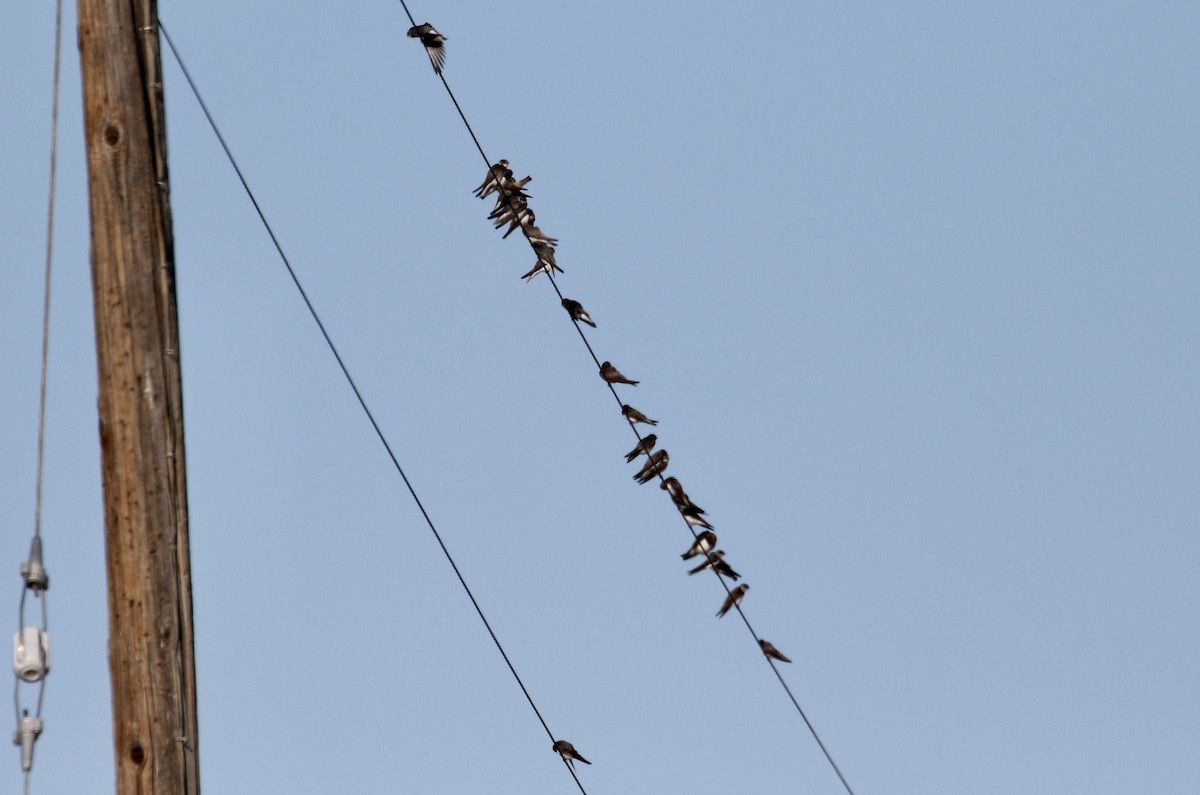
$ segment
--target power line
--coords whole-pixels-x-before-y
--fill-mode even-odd
[[[47,592],[50,580],[43,565],[42,546],[42,521],[47,383],[52,285],[53,242],[56,199],[56,176],[62,28],[62,0],[56,0],[55,16],[47,211],[37,441],[34,525],[29,557],[21,566],[23,584],[18,609],[18,629],[14,652],[14,685],[13,698],[17,724],[13,742],[20,746],[24,795],[30,792],[34,745],[43,730],[42,712],[44,701],[46,677],[49,671],[48,618]],[[32,591],[40,606],[40,622],[35,625],[25,625],[26,596]],[[22,683],[37,684],[37,696],[33,716],[22,706],[21,687]]]
[[[290,277],[365,415],[416,505],[475,610],[542,727],[553,742],[555,738],[548,725],[496,634],[413,486],[355,381],[284,251],[217,124],[167,30],[160,18],[159,28],[202,111],[261,221]],[[582,794],[586,795],[586,791],[572,767],[563,761]]]
[[[764,654],[764,657],[827,760],[849,795],[854,795],[851,787],[822,740],[813,724],[790,689],[774,662]],[[441,70],[435,70],[477,149],[491,173],[493,167],[472,127]],[[601,362],[577,319],[572,318],[572,322],[585,347],[599,370]],[[762,639],[754,630],[740,604],[733,605],[756,644]],[[545,272],[554,291],[560,302],[565,298],[553,274],[553,268],[547,268]],[[511,204],[501,184],[505,178],[501,173],[497,178],[499,201]],[[713,567],[713,574],[729,597],[731,589],[722,576]],[[605,382],[619,406],[625,406],[613,384]],[[633,421],[627,419],[627,423],[640,444],[644,440]],[[417,24],[405,0],[399,0],[412,25]],[[515,224],[521,228],[531,246],[533,242],[529,237],[523,224],[518,223],[519,217],[514,210]],[[681,516],[694,539],[699,535],[681,512]],[[660,467],[655,473],[661,483],[665,484],[664,467]]]

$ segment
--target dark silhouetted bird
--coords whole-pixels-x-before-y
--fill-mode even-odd
[[[502,182],[506,179],[510,179],[512,175],[512,171],[508,167],[509,163],[506,159],[502,159],[489,168],[487,177],[474,192],[477,197],[482,199],[491,193],[497,191]]]
[[[618,383],[632,385],[636,385],[641,382],[627,378],[621,373],[610,362],[606,361],[601,364],[599,373],[601,378],[610,384],[616,384]]]
[[[626,419],[632,423],[642,423],[656,426],[658,422],[649,418],[641,412],[627,404],[622,405],[622,414]]]
[[[649,434],[638,443],[635,448],[625,455],[625,461],[631,462],[640,455],[649,453],[655,446],[657,442],[657,438],[656,434]]]
[[[556,264],[552,259],[545,259],[539,258],[531,270],[522,276],[523,279],[530,280],[537,275],[544,273],[550,274],[554,269],[561,273],[564,270]]]
[[[689,526],[694,527],[702,527],[710,530],[714,529],[711,523],[695,512],[694,505],[691,509],[685,508],[681,508],[681,514]]]
[[[643,484],[648,482],[667,468],[669,461],[669,455],[665,449],[663,449],[649,456],[640,472],[633,477],[638,483]]]
[[[574,747],[569,741],[563,740],[557,740],[553,743],[552,750],[556,751],[574,769],[574,764],[573,759],[590,765],[591,763],[578,753]]]
[[[686,516],[691,515],[698,516],[707,513],[694,504],[684,491],[680,482],[675,477],[669,477],[660,486],[663,490],[667,490],[673,501],[680,510]]]
[[[681,555],[681,558],[685,560],[710,552],[715,546],[717,542],[717,538],[716,534],[710,531],[704,531],[696,539],[694,543],[686,552]]]
[[[739,579],[741,575],[736,572],[723,560],[725,553],[722,549],[708,554],[704,563],[687,572],[690,576],[702,571],[711,568],[723,576],[735,581]]]
[[[548,236],[536,226],[534,214],[531,210],[521,223],[522,230],[527,239],[536,246],[539,241],[549,246],[556,246],[559,241],[555,238]]]
[[[568,298],[562,298],[562,305],[573,320],[585,323],[595,328],[596,324],[580,303]],[[546,246],[552,257],[553,255],[553,250]]]
[[[767,656],[786,663],[791,663],[792,661],[781,653],[773,644],[761,638],[758,642],[764,654]]]
[[[445,57],[444,43],[447,38],[441,34],[429,23],[425,23],[408,29],[407,36],[411,38],[418,38],[425,47],[432,64],[435,73],[441,75]]]
[[[742,584],[730,591],[723,603],[721,608],[716,615],[720,618],[736,606],[740,604],[749,588],[749,584]]]

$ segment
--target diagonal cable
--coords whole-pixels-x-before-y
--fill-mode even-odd
[[[554,736],[483,611],[426,509],[357,385],[277,238],[253,192],[166,28],[160,18],[159,27],[183,75],[274,246],[292,281],[354,394],[358,402],[447,560],[480,619],[545,732],[554,741]],[[563,760],[580,791],[587,795],[574,770]]]
[[[799,703],[774,662],[764,654],[764,657],[827,760],[849,795],[854,795],[851,787],[822,740],[813,724]],[[434,70],[439,78],[483,160],[490,170],[492,164],[442,72]],[[583,331],[579,321],[572,319],[577,332],[598,369],[601,365],[601,361]],[[754,630],[740,604],[736,604],[735,608],[756,644],[762,639]],[[553,268],[548,268],[546,274],[560,302],[564,297],[553,274]],[[728,596],[732,590],[714,567],[713,572]],[[624,405],[613,384],[607,383],[608,387],[619,407]],[[399,0],[412,25],[417,24],[405,0]],[[643,438],[632,420],[626,421],[640,444]],[[694,538],[699,535],[685,517],[685,524]],[[660,481],[665,484],[664,467],[655,473]]]

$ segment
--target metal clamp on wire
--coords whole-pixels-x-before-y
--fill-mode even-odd
[[[38,593],[49,588],[49,578],[42,561],[42,545],[40,536],[35,536],[32,540],[29,559],[21,564],[20,569],[21,574],[25,581],[26,587]]]
[[[33,753],[34,743],[43,730],[43,721],[39,718],[29,716],[27,710],[18,729],[13,734],[13,744],[21,747],[22,770],[27,773],[31,771],[33,763]]]

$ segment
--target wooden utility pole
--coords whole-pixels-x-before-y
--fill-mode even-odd
[[[200,792],[191,591],[180,365],[157,14],[154,0],[77,0],[89,183],[92,269],[96,329],[110,631],[109,656],[113,701],[117,795],[190,795]]]

